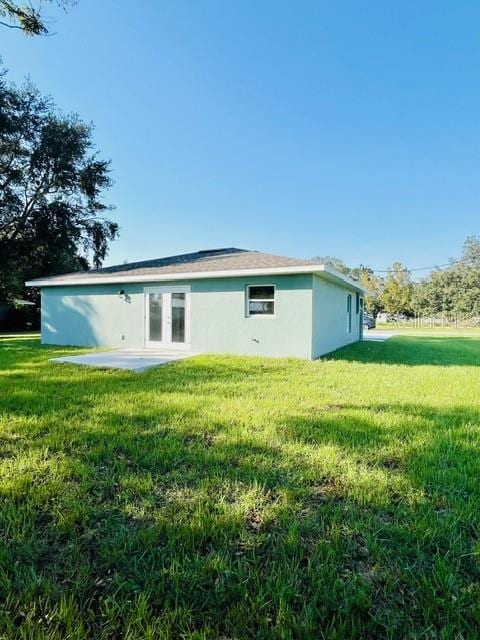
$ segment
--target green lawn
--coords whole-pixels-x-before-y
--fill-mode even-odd
[[[29,337],[0,339],[0,639],[186,639],[237,640],[245,638],[319,639],[382,638],[478,638],[480,634],[480,338],[402,336],[383,343],[359,343],[318,362],[201,356],[138,374],[51,364],[46,359],[72,350],[41,347]]]

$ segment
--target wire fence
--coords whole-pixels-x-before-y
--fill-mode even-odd
[[[398,317],[389,317],[382,320],[391,326],[418,328],[451,327],[462,328],[480,327],[480,316],[473,315],[451,314],[453,315],[441,314],[443,315],[430,316]],[[381,323],[383,321],[379,319]]]

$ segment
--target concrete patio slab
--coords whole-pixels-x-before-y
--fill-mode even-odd
[[[370,330],[368,331],[364,331],[363,337],[363,341],[369,341],[382,342],[387,340],[397,334],[393,332],[389,332]]]
[[[50,362],[75,364],[103,368],[108,368],[130,370],[136,372],[141,372],[147,369],[190,357],[196,354],[183,351],[161,351],[139,350],[120,350],[116,351],[100,352],[78,355],[67,356],[50,359]]]

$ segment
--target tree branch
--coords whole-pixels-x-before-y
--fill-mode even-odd
[[[9,240],[11,242],[16,239],[19,234],[24,228],[37,200],[40,196],[44,196],[48,194],[50,184],[49,186],[47,183],[47,176],[46,173],[32,195],[28,200],[26,198],[24,209],[22,215],[19,217],[12,234],[10,235]],[[27,192],[27,187],[25,184],[25,195]]]
[[[4,26],[11,29],[16,29],[23,30],[23,28],[22,27],[18,25],[14,25],[6,23],[2,21],[0,21],[0,25]]]

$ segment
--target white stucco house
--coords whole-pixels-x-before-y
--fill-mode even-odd
[[[27,286],[41,288],[41,342],[49,344],[141,349],[186,350],[198,353],[223,353],[271,356],[288,356],[313,359],[362,338],[363,289],[359,284],[326,265],[313,261],[278,256],[235,248],[222,248],[28,281]]]

